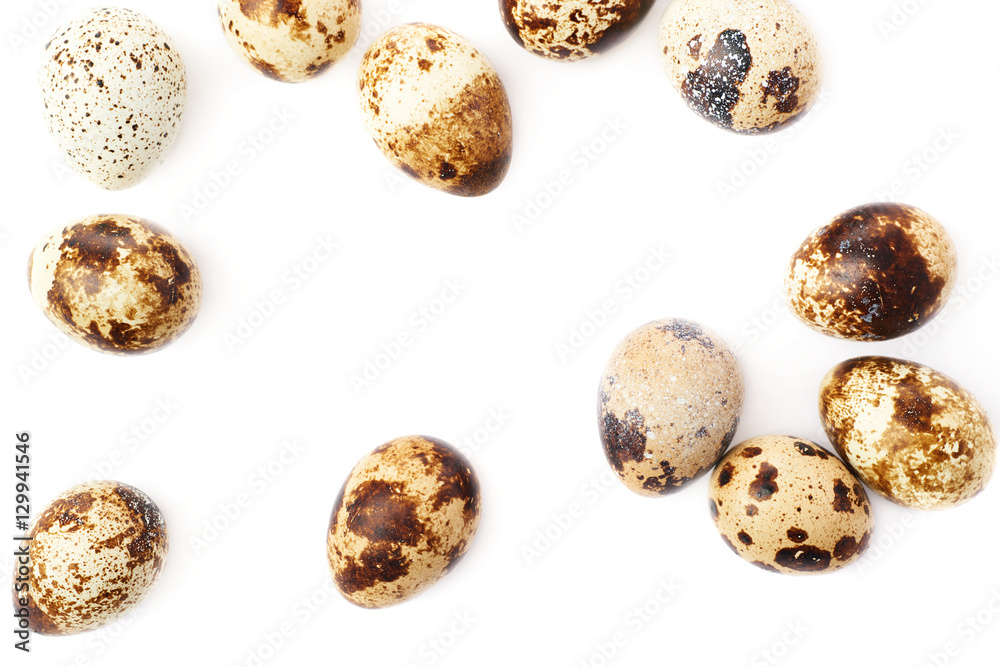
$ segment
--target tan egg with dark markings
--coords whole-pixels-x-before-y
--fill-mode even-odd
[[[31,293],[36,303],[50,320],[67,336],[92,349],[119,355],[145,354],[166,346],[190,328],[199,310],[202,291],[200,273],[190,255],[177,239],[157,225],[143,219],[120,215],[92,216],[48,234],[38,244],[30,257],[28,270]]]
[[[71,635],[103,627],[119,619],[140,604],[158,580],[168,549],[167,531],[161,511],[147,495],[130,485],[111,481],[100,481],[73,486],[47,505],[36,518],[28,534],[32,540],[21,543],[29,547],[30,567],[26,589],[20,589],[16,578],[12,590],[15,608],[27,607],[31,631],[45,635]]]
[[[724,542],[738,555],[755,566],[774,572],[793,575],[832,572],[855,562],[869,546],[873,528],[873,518],[868,496],[861,484],[838,458],[816,443],[788,436],[768,435],[744,441],[730,450],[712,473],[709,484],[709,506],[713,520]]]
[[[556,3],[539,0],[499,0],[500,10],[505,26],[515,41],[528,51],[537,55],[555,60],[574,61],[602,53],[621,42],[639,23],[653,5],[653,0],[566,0]]]
[[[793,255],[785,282],[786,299],[790,309],[805,324],[824,334],[845,339],[872,341],[892,339],[915,331],[941,311],[954,288],[957,260],[956,251],[946,230],[931,216],[917,208],[897,203],[872,203],[843,212],[831,222],[813,232]]]
[[[824,429],[838,451],[868,486],[891,501],[909,508],[927,510],[947,509],[967,502],[987,486],[996,467],[996,438],[987,413],[976,398],[952,379],[926,366],[909,361],[877,356],[866,356],[845,361],[832,368],[822,381],[819,403]]]
[[[226,39],[233,50],[247,63],[266,76],[282,82],[303,82],[323,72],[338,61],[352,48],[360,32],[361,14],[360,0],[218,0],[218,13]]]
[[[451,570],[468,550],[479,523],[481,511],[481,494],[477,476],[466,458],[446,442],[426,436],[409,436],[396,439],[377,448],[359,462],[351,472],[334,505],[327,535],[327,554],[332,577],[342,595],[355,605],[371,608],[387,607],[407,600],[421,593]]]
[[[497,188],[509,169],[512,146],[512,122],[510,106],[503,84],[490,62],[466,40],[453,32],[430,24],[416,23],[394,28],[375,41],[364,55],[359,71],[358,86],[363,124],[385,156],[397,167],[424,185],[459,196],[481,196]]]
[[[735,435],[743,406],[744,388],[739,363],[722,338],[695,322],[679,319],[665,319],[651,322],[631,332],[617,346],[603,372],[598,397],[599,433],[607,460],[627,488],[640,495],[655,497],[673,493],[710,470],[723,454]]]
[[[819,47],[804,17],[796,8],[784,0],[673,0],[666,8],[659,27],[659,44],[663,62],[674,86],[691,109],[716,126],[741,134],[757,134],[777,131],[797,120],[814,105],[821,89],[823,65]]]

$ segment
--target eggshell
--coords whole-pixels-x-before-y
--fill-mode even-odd
[[[92,182],[109,190],[119,190],[138,184],[161,162],[174,141],[180,127],[186,99],[186,76],[184,64],[172,40],[147,17],[125,8],[91,9],[59,30],[46,46],[39,78],[43,98],[45,118],[67,165]]]
[[[818,45],[803,16],[784,0],[672,0],[661,18],[659,41],[663,62],[674,85],[690,108],[715,125],[741,134],[755,134],[777,131],[803,115],[814,103],[821,88],[822,62]]]
[[[872,203],[846,211],[810,235],[793,256],[785,281],[786,300],[792,313],[813,329],[835,337],[866,341],[886,340],[907,334],[924,325],[944,307],[955,283],[957,256],[949,235],[937,221],[917,208],[895,203]]]
[[[629,489],[643,496],[660,496],[670,494],[710,470],[723,454],[735,435],[742,410],[744,387],[738,362],[724,341],[711,331],[694,322],[678,319],[665,319],[651,322],[633,331],[619,343],[604,370],[599,392],[598,415],[600,436],[608,462]]]
[[[501,14],[506,28],[516,42],[530,52],[551,59],[570,61],[583,59],[605,51],[622,41],[645,16],[653,4],[653,0],[564,0],[558,3],[539,0],[499,0]]]
[[[164,229],[146,220],[122,215],[104,215],[91,217],[52,232],[41,239],[29,259],[28,273],[31,293],[36,303],[50,320],[67,336],[92,349],[120,355],[144,354],[159,349],[172,342],[192,325],[200,306],[202,288],[199,271],[186,249]]]
[[[459,196],[480,196],[492,191],[501,183],[509,167],[512,147],[512,120],[507,94],[496,72],[487,59],[463,38],[443,28],[419,23],[400,26],[388,32],[370,46],[361,63],[358,84],[363,124],[379,148],[395,166],[425,185]]]
[[[838,451],[867,485],[886,498],[906,507],[917,509],[944,509],[962,504],[981,492],[991,479],[996,463],[996,439],[988,415],[976,398],[949,377],[921,364],[887,357],[865,356],[839,363],[823,379],[820,391],[820,413],[826,433]]]
[[[12,588],[15,607],[21,607],[21,599],[27,599],[30,630],[45,635],[70,635],[106,626],[138,606],[156,583],[168,550],[167,531],[163,517],[154,502],[141,491],[129,485],[111,481],[98,481],[72,487],[47,505],[36,518],[22,546],[27,545],[30,553],[30,571],[26,592]]]
[[[323,72],[347,53],[355,43],[360,32],[361,14],[360,0],[218,0],[218,13],[228,43],[242,59],[268,77],[285,82],[302,82]]]
[[[479,482],[469,462],[447,443],[427,436],[410,436],[396,439],[377,448],[357,464],[350,474],[334,505],[327,538],[327,552],[331,573],[338,588],[345,598],[359,606],[373,608],[390,606],[416,596],[451,570],[468,549],[479,523],[481,507]]]
[[[873,527],[873,517],[868,497],[863,487],[840,460],[816,443],[788,436],[768,435],[747,440],[732,448],[720,462],[709,480],[709,509],[723,541],[742,558],[765,570],[787,574],[805,574],[830,572],[846,566],[860,558],[869,545]]]

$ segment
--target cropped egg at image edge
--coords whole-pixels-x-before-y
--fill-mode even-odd
[[[0,306],[5,311],[0,386],[7,537],[0,570],[11,588],[2,665],[52,667],[202,664],[275,667],[331,662],[397,667],[527,664],[603,667],[639,664],[993,666],[1000,651],[1000,585],[995,423],[1000,413],[1000,229],[994,207],[998,133],[988,113],[1000,94],[986,84],[999,60],[988,40],[968,39],[972,27],[1000,24],[1000,7],[971,0],[568,0],[560,5],[533,0],[115,0],[25,0],[0,15],[0,111],[7,159],[0,162]]]

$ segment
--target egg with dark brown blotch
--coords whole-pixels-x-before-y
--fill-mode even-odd
[[[344,597],[358,606],[376,608],[397,604],[416,596],[449,572],[468,550],[479,523],[481,511],[481,497],[478,479],[468,460],[448,443],[426,436],[409,436],[396,439],[375,449],[353,468],[334,505],[327,535],[327,555],[333,580]]]
[[[691,109],[716,126],[742,134],[756,134],[777,131],[798,119],[813,106],[820,92],[822,81],[822,58],[812,31],[799,11],[785,0],[673,0],[662,15],[659,31],[659,44],[663,62],[674,86]]]
[[[74,486],[57,497],[38,514],[28,534],[30,541],[23,542],[31,555],[26,589],[15,579],[12,591],[15,608],[27,608],[30,631],[45,635],[70,635],[103,627],[119,619],[140,604],[158,580],[168,549],[167,531],[161,511],[145,493],[129,485],[111,481],[100,481]]]
[[[113,7],[91,9],[60,28],[45,46],[44,63],[39,73],[46,122],[67,165],[92,182],[109,190],[125,189],[142,181],[164,158],[179,132],[186,102],[186,70],[182,59],[173,41],[150,19],[129,9]]]
[[[821,383],[819,403],[824,429],[838,451],[869,487],[890,500],[908,508],[928,510],[945,509],[967,502],[987,486],[996,467],[996,437],[987,413],[974,396],[952,379],[926,366],[909,361],[878,356],[865,356],[842,362],[829,371]]]
[[[598,427],[606,459],[627,488],[640,495],[655,497],[673,493],[710,470],[723,454],[735,435],[743,407],[744,386],[738,361],[722,338],[695,322],[679,319],[665,319],[651,322],[633,331],[618,344],[604,370],[598,396]]]
[[[709,506],[713,520],[724,542],[740,557],[765,570],[792,575],[831,572],[847,566],[861,557],[870,544],[873,527],[873,516],[866,491],[845,465],[834,455],[813,441],[787,436],[769,435],[749,439],[732,448],[714,470],[709,482]]]
[[[843,212],[831,222],[813,232],[793,255],[785,281],[785,293],[790,310],[809,327],[828,335],[852,340],[873,341],[892,339],[914,331],[925,324],[943,308],[953,289],[957,263],[956,252],[948,233],[934,218],[917,208],[897,203],[872,203]]]
[[[398,168],[424,185],[459,196],[481,196],[497,188],[509,169],[512,146],[512,116],[507,94],[499,77],[490,62],[464,38],[446,29],[428,24],[416,23],[395,27],[373,43],[363,57],[359,72],[358,85],[363,124],[383,154]]]
[[[58,229],[42,238],[30,257],[28,271],[31,294],[46,316],[67,336],[92,349],[119,355],[135,355],[151,352],[166,346],[190,328],[199,310],[202,291],[200,273],[189,253],[179,241],[159,226],[143,219],[121,215],[99,215]]]
[[[360,32],[361,14],[360,0],[218,0],[219,18],[229,45],[244,61],[266,76],[282,82],[303,82],[321,73],[338,61],[352,48]]]
[[[505,26],[515,41],[529,52],[551,59],[569,61],[580,60],[606,51],[624,39],[644,17],[653,4],[653,0],[566,0],[556,3],[539,0],[499,0],[500,10]]]

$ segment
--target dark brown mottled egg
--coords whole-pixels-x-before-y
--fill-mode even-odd
[[[501,80],[488,60],[466,40],[453,32],[433,25],[418,23],[395,27],[373,43],[364,55],[359,71],[358,84],[363,124],[381,151],[395,166],[424,185],[459,196],[481,196],[493,190],[503,181],[510,163],[512,146],[512,120],[509,102]]]
[[[530,52],[548,58],[567,61],[579,60],[604,52],[620,42],[642,20],[653,4],[653,0],[564,0],[560,2],[549,2],[542,0],[499,0],[500,9],[506,28],[516,42]]]
[[[821,417],[827,434],[838,451],[867,485],[886,498],[906,507],[917,509],[944,509],[962,504],[981,492],[990,481],[996,465],[996,440],[988,415],[974,396],[950,378],[928,367],[909,361],[877,356],[865,356],[845,361],[831,369],[822,382],[819,403]]]
[[[28,608],[30,630],[45,635],[69,635],[95,629],[110,624],[139,605],[158,580],[168,549],[167,531],[163,517],[154,502],[137,488],[117,482],[101,481],[72,487],[47,505],[36,518],[29,532],[30,571],[27,590],[12,589],[15,605]]]
[[[810,574],[834,571],[855,562],[869,546],[873,528],[873,516],[866,491],[844,464],[835,456],[814,442],[788,436],[767,435],[747,440],[732,448],[720,462],[710,477],[708,508],[723,540],[737,555],[765,570],[786,574]]]
[[[481,508],[480,486],[476,475],[466,457],[445,442],[427,436],[410,436],[396,439],[377,448],[359,462],[351,472],[334,505],[327,538],[327,553],[332,577],[341,594],[351,602],[362,607],[377,608],[391,606],[416,596],[451,570],[468,549],[479,523]]]
[[[817,43],[806,21],[797,9],[784,0],[673,0],[667,6],[660,23],[659,40],[663,63],[675,87],[691,109],[710,122],[725,129],[742,134],[758,134],[779,130],[801,117],[815,103],[822,85],[822,60]]]
[[[872,341],[891,339],[912,332],[925,324],[942,309],[952,291],[956,272],[956,253],[948,233],[935,219],[917,208],[895,203],[872,203],[843,212],[831,222],[813,232],[793,255],[785,282],[786,297],[790,310],[807,325],[827,335],[853,340]]]
[[[134,355],[152,352],[172,342],[191,326],[199,310],[202,290],[200,274],[192,258],[180,242],[162,228],[146,220],[120,215],[92,216],[48,234],[36,246],[29,261],[30,290],[36,303],[50,320],[67,336],[92,349],[119,355]]]
[[[607,460],[624,484],[635,493],[652,497],[670,494],[710,470],[724,453],[734,437],[742,410],[744,391],[742,376],[737,360],[722,338],[695,322],[678,319],[666,319],[651,322],[633,331],[620,342],[604,370],[598,396],[598,422],[600,436]]]

